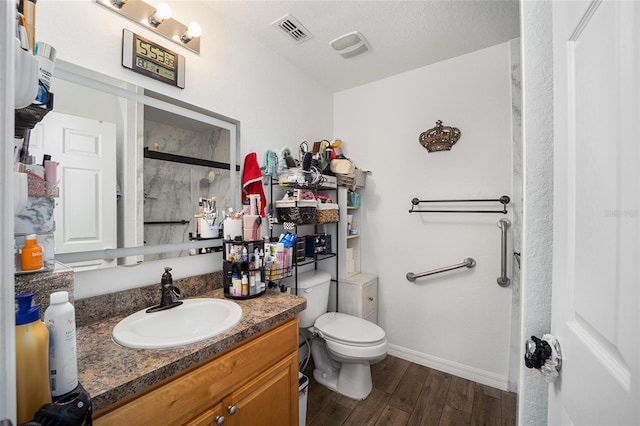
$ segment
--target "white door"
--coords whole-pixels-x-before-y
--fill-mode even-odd
[[[116,188],[116,124],[60,113],[50,112],[41,123],[44,152],[50,154],[53,160],[59,162],[58,173],[60,196],[57,200],[54,212],[56,227],[54,236],[56,254],[115,248],[117,243]],[[74,264],[70,266],[89,268],[101,267],[104,261],[100,260]]]
[[[559,380],[549,388],[549,425],[640,425],[640,194],[640,1],[553,1],[554,93],[554,214],[552,332],[559,340],[564,358]]]

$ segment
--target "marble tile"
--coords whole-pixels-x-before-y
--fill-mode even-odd
[[[39,234],[53,232],[55,228],[54,221],[54,213],[55,199],[46,197],[28,197],[27,204],[23,210],[15,216],[14,233],[18,235]]]
[[[198,211],[198,199],[217,197],[217,206],[221,209],[229,206],[230,200],[229,188],[230,180],[230,171],[202,166],[198,166],[145,158],[144,163],[144,222],[189,221],[184,224],[147,224],[144,228],[144,240],[146,245],[177,243],[189,241],[189,233],[195,233],[195,223],[194,216]],[[183,156],[229,163],[229,154],[228,131],[221,129],[199,132],[187,130],[147,120],[145,122],[144,145],[151,148],[157,145],[159,151]],[[145,257],[147,261],[186,255],[185,253],[174,253],[149,255]]]

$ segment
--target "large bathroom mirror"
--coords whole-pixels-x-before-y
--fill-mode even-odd
[[[206,110],[59,60],[52,83],[54,108],[33,131],[29,151],[40,163],[45,153],[58,163],[59,197],[55,199],[55,258],[77,270],[83,270],[135,264],[146,261],[209,253],[221,245],[217,230],[225,210],[237,207],[239,172],[236,157],[239,146],[239,122]]]

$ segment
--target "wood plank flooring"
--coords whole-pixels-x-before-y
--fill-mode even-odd
[[[342,396],[317,383],[313,377],[313,364],[312,360],[303,372],[310,380],[307,402],[307,426],[365,425],[390,426],[403,426],[407,425],[434,426],[481,425],[494,426],[511,426],[516,424],[516,394],[502,391],[388,355],[383,361],[372,366],[373,390],[365,401],[356,401]]]

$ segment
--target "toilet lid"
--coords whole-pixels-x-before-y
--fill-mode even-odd
[[[322,315],[316,321],[314,325],[315,329],[319,331],[323,337],[329,338],[348,343],[363,344],[375,343],[385,339],[385,333],[383,329],[377,325],[369,321],[354,316],[341,313],[330,312]]]

